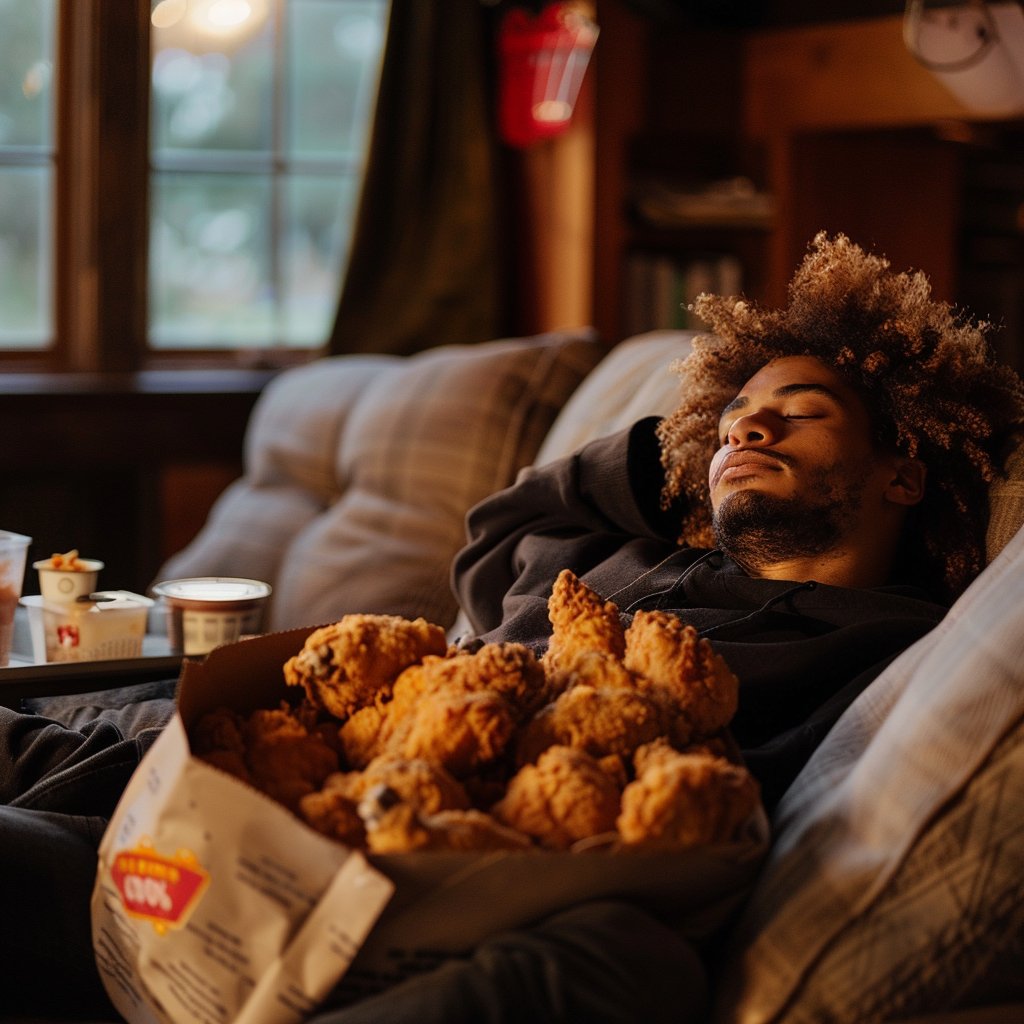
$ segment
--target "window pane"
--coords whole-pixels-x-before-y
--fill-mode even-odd
[[[44,348],[50,340],[52,331],[50,289],[50,203],[52,172],[47,168],[0,166],[0,348]]]
[[[191,150],[268,151],[272,148],[273,75],[274,71],[273,34],[274,21],[269,0],[196,0],[188,6],[181,0],[153,2],[153,78],[152,137],[155,150]],[[246,14],[239,22],[232,18]]]
[[[389,5],[377,0],[292,0],[289,6],[289,116],[288,147],[290,156],[328,155],[362,161],[377,86]]]
[[[150,337],[154,346],[202,348],[265,346],[272,343],[275,301],[271,255],[272,178],[266,175],[169,173],[153,175],[150,251]]]
[[[291,176],[285,180],[283,192],[283,221],[281,235],[281,259],[283,283],[282,308],[282,340],[287,346],[314,347],[323,344],[333,325],[344,266],[348,251],[355,205],[361,177],[353,174],[341,177]]]
[[[0,0],[0,146],[51,146],[50,134],[53,60],[53,30],[55,0]]]
[[[150,345],[156,349],[272,346],[315,347],[325,344],[333,323],[357,206],[389,12],[389,0],[151,0],[153,31],[153,110],[150,263]]]

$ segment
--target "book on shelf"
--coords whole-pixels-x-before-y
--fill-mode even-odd
[[[686,260],[664,254],[633,250],[625,259],[625,318],[624,327],[627,337],[653,330],[683,329],[702,330],[707,326],[687,307],[703,292],[727,295],[739,295],[743,288],[743,267],[735,255],[725,254]]]
[[[772,226],[775,214],[775,201],[769,193],[759,190],[748,177],[738,176],[706,183],[698,187],[682,188],[657,179],[639,177],[632,185],[632,197],[635,210],[642,220],[656,227],[671,229],[704,228],[729,228],[767,230]]]

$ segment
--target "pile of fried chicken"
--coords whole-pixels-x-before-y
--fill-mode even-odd
[[[693,629],[667,613],[639,611],[625,631],[617,610],[565,569],[556,580],[548,605],[554,634],[542,659],[518,643],[486,644],[473,654],[449,645],[440,626],[383,615],[349,615],[310,634],[301,652],[284,664],[285,682],[305,691],[300,703],[242,716],[225,708],[201,718],[190,737],[194,754],[264,792],[328,837],[380,854],[419,850],[580,849],[608,843],[620,848],[679,849],[732,840],[759,804],[759,784],[730,755],[724,732],[737,707],[738,682],[725,663]]]

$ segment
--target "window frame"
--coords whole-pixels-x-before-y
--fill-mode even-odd
[[[54,115],[56,123],[52,222],[53,334],[51,346],[37,350],[0,349],[0,372],[132,372],[148,370],[275,369],[308,362],[325,354],[326,345],[315,348],[282,347],[242,349],[155,349],[148,346],[148,274],[150,154],[151,45],[150,0],[58,0]],[[283,0],[273,0],[275,19],[283,20]]]

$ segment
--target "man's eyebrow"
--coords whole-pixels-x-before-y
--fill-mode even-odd
[[[823,384],[813,383],[793,383],[778,388],[772,393],[776,397],[786,397],[795,394],[809,392],[822,394],[831,398],[840,405],[844,404],[842,398],[834,391]]]
[[[746,396],[741,395],[736,398],[725,407],[720,414],[720,418],[733,410],[744,407],[748,404],[749,400]]]
[[[813,383],[794,383],[779,387],[772,393],[776,397],[787,397],[794,394],[803,393],[819,393],[831,398],[838,404],[844,404],[842,398],[834,391],[823,384]],[[720,418],[732,411],[745,407],[749,401],[747,396],[740,395],[727,405],[720,414]]]

